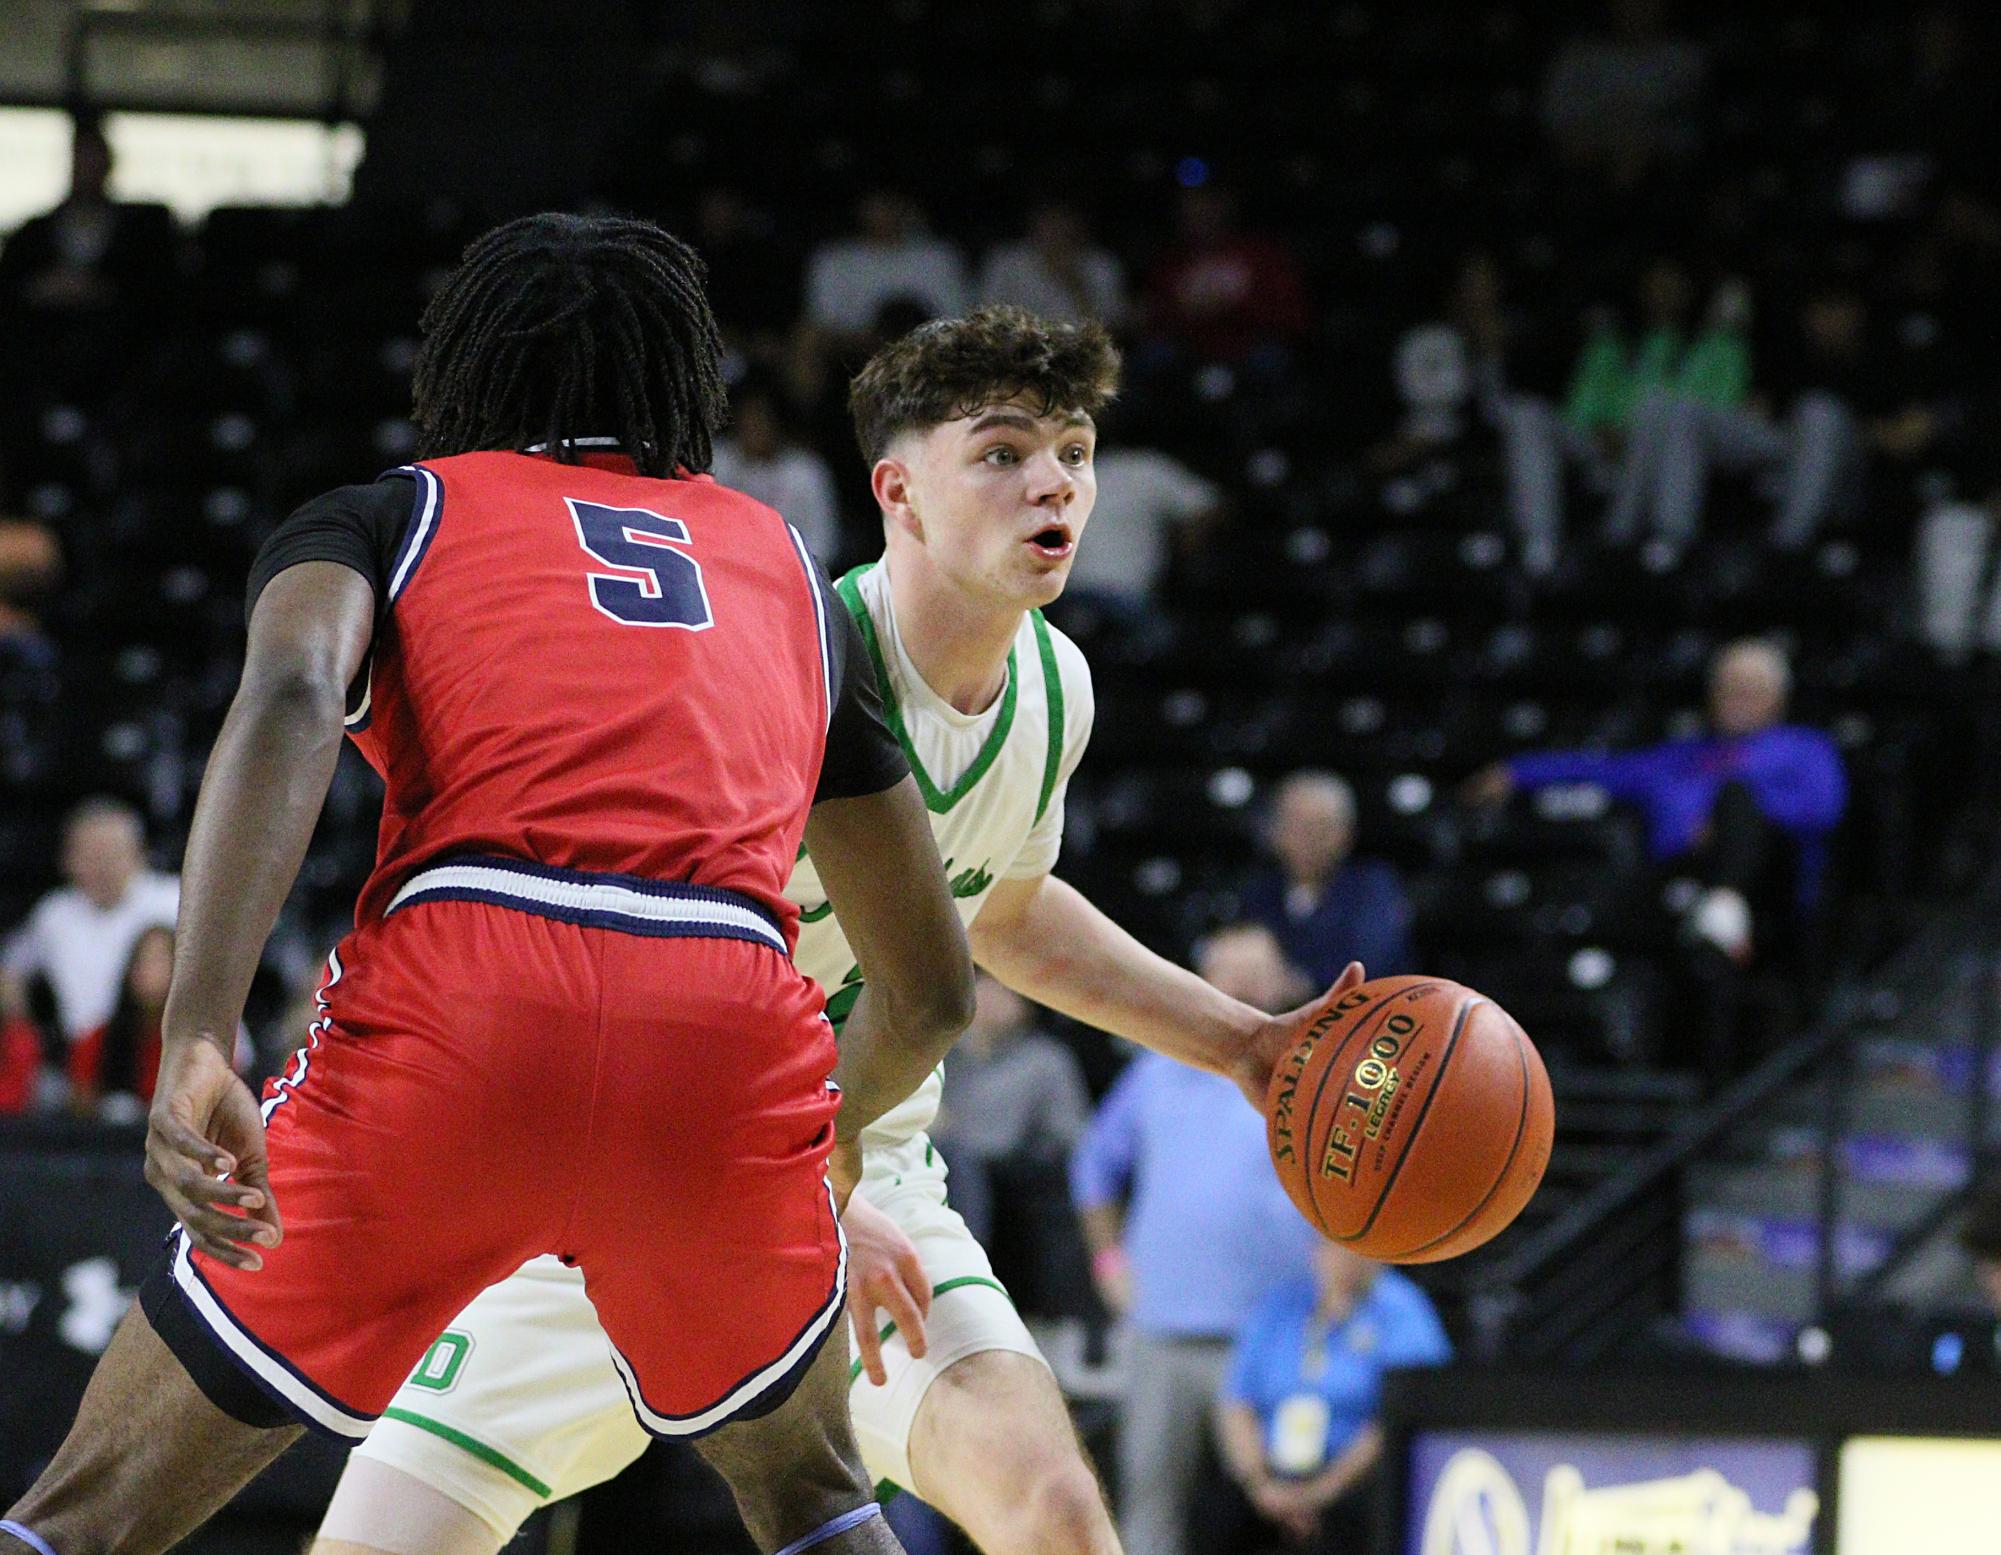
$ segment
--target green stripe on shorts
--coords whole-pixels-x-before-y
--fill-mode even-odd
[[[1012,1299],[1001,1284],[993,1278],[984,1276],[964,1276],[951,1279],[934,1286],[931,1294],[934,1301],[938,1296],[959,1288],[969,1286],[986,1286],[998,1292],[1012,1305]],[[893,1320],[883,1326],[879,1334],[880,1340],[885,1343],[898,1331]],[[850,1380],[851,1386],[862,1374],[865,1364],[858,1358],[851,1365]]]
[[[430,1418],[393,1406],[384,1411],[384,1418],[392,1419],[428,1432],[458,1447],[483,1462],[498,1469],[542,1498],[547,1499],[552,1493],[551,1487],[501,1453],[448,1425]]]

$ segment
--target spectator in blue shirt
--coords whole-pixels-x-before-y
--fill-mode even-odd
[[[1121,1537],[1132,1555],[1186,1555],[1189,1504],[1232,1341],[1243,1321],[1275,1283],[1306,1275],[1318,1236],[1294,1209],[1278,1181],[1267,1150],[1264,1120],[1231,1081],[1148,1053],[1132,1062],[1107,1094],[1072,1158],[1071,1187],[1093,1255],[1093,1276],[1106,1305],[1129,1323],[1128,1386],[1120,1425]],[[1201,947],[1197,969],[1218,988],[1263,1010],[1283,1009],[1289,973],[1275,940],[1262,926],[1246,925],[1218,932]]]
[[[1330,1241],[1315,1250],[1313,1274],[1293,1278],[1268,1294],[1245,1322],[1233,1352],[1216,1418],[1225,1465],[1257,1513],[1299,1545],[1331,1553],[1373,1547],[1366,1533],[1372,1511],[1365,1495],[1383,1445],[1376,1419],[1384,1373],[1400,1368],[1441,1364],[1450,1359],[1450,1346],[1429,1299],[1415,1283]]]
[[[1722,647],[1712,664],[1709,693],[1710,735],[1628,752],[1548,752],[1523,755],[1476,774],[1467,791],[1476,802],[1499,803],[1511,792],[1559,784],[1593,784],[1641,810],[1655,860],[1687,866],[1709,885],[1689,916],[1692,931],[1740,964],[1750,962],[1758,932],[1796,927],[1821,904],[1831,834],[1844,813],[1847,783],[1835,744],[1821,731],[1785,722],[1790,685],[1789,665],[1779,649],[1764,640],[1744,639]],[[1784,843],[1792,861],[1789,878],[1776,893],[1769,887],[1778,853],[1774,843]],[[1760,908],[1792,920],[1753,925]]]
[[[1351,856],[1356,834],[1356,805],[1351,785],[1330,771],[1302,770],[1287,777],[1278,789],[1267,840],[1278,865],[1251,878],[1242,893],[1243,916],[1270,929],[1301,978],[1295,990],[1302,998],[1331,984],[1350,960],[1362,962],[1372,976],[1395,975],[1416,970],[1410,938],[1411,911],[1396,871],[1387,862]]]

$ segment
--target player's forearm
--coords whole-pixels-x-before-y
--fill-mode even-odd
[[[1010,988],[1060,1013],[1198,1068],[1229,1074],[1249,1035],[1263,1025],[1265,1016],[1148,949],[1067,884],[1051,875],[1020,910],[990,925],[985,912],[975,920],[970,937],[976,961]]]
[[[914,1093],[944,1059],[969,1019],[969,1008],[956,998],[944,997],[923,1004],[897,1004],[883,987],[867,982],[843,1025],[835,1077],[843,1093],[837,1128],[843,1140],[857,1140],[860,1132]]]
[[[242,1009],[263,949],[300,866],[332,778],[343,730],[343,689],[328,679],[302,675],[245,677],[212,755],[201,787],[184,862],[174,972],[162,1028],[167,1039],[202,1038],[231,1054]]]

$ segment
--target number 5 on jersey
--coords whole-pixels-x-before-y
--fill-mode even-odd
[[[584,551],[616,573],[588,572],[587,581],[593,606],[604,615],[625,624],[701,631],[714,624],[699,562],[675,547],[691,543],[684,523],[643,509],[610,507],[566,498]]]

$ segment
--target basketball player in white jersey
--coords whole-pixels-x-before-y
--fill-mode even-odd
[[[1060,845],[1066,785],[1089,739],[1094,700],[1083,654],[1038,611],[1061,593],[1095,498],[1093,415],[1115,392],[1118,355],[1101,327],[1041,322],[1016,309],[992,308],[924,326],[882,350],[854,381],[851,406],[886,531],[885,555],[838,584],[873,656],[886,710],[931,812],[939,850],[978,964],[1027,998],[1191,1064],[1232,1076],[1256,1099],[1305,1012],[1275,1018],[1232,999],[1142,946],[1052,873]],[[1117,1555],[1120,1546],[1098,1481],[1082,1452],[1054,1379],[980,1247],[947,1202],[945,1170],[926,1135],[941,1094],[938,1074],[863,1134],[861,1179],[843,1218],[851,1245],[852,1410],[866,1465],[880,1482],[913,1491],[957,1522],[988,1555]],[[445,1332],[346,1468],[313,1555],[493,1555],[536,1508],[617,1474],[646,1447],[578,1274],[543,1258],[478,1297]],[[787,892],[802,910],[796,964],[823,984],[837,1026],[857,996],[859,971],[808,858],[801,858]]]

